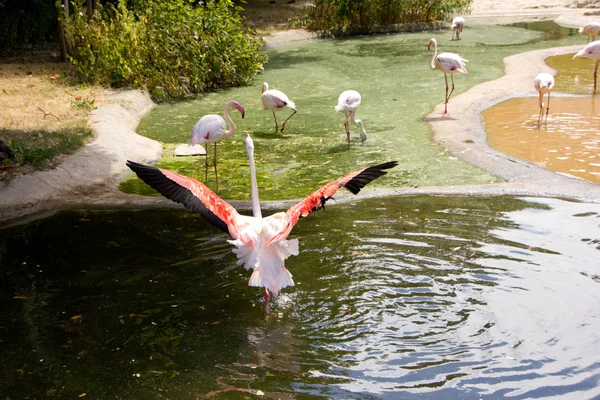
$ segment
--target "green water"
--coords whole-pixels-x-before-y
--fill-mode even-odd
[[[300,240],[300,254],[285,262],[297,283],[264,312],[262,289],[247,286],[250,273],[237,265],[229,244],[196,215],[183,210],[69,211],[0,231],[0,393],[3,399],[73,398],[180,399],[208,398],[233,399],[250,398],[260,390],[268,398],[396,399],[401,398],[454,399],[509,398],[522,399],[553,397],[594,398],[600,395],[600,316],[599,305],[600,206],[544,198],[421,197],[372,198],[351,204],[333,205],[300,221],[290,235]]]
[[[469,26],[458,41],[451,41],[451,31],[430,32],[342,39],[319,40],[296,44],[281,45],[270,49],[270,60],[252,86],[229,89],[159,106],[142,119],[137,132],[165,143],[165,153],[157,165],[204,181],[204,158],[176,158],[171,156],[175,144],[188,142],[195,121],[207,113],[221,113],[226,100],[235,99],[247,110],[243,121],[238,113],[231,113],[239,131],[234,137],[221,140],[218,145],[219,195],[228,199],[249,199],[247,158],[243,145],[243,132],[250,132],[254,139],[261,199],[267,200],[303,197],[325,182],[365,166],[397,159],[400,165],[387,176],[374,182],[375,186],[398,187],[474,184],[497,182],[497,178],[455,158],[441,146],[431,141],[431,131],[424,118],[435,105],[443,101],[445,88],[443,73],[429,70],[428,64],[434,52],[426,50],[431,37],[437,37],[440,50],[458,53],[468,60],[468,74],[455,77],[457,95],[482,82],[498,78],[503,72],[503,57],[535,49],[583,43],[576,30],[560,28],[551,21],[513,26]],[[287,94],[297,105],[298,112],[288,123],[284,134],[275,134],[272,113],[262,109],[260,99],[263,80]],[[339,95],[345,89],[356,89],[362,94],[362,103],[356,117],[363,120],[369,139],[360,143],[358,126],[351,124],[352,146],[347,150],[342,114],[333,112]],[[121,184],[122,190],[129,193],[149,194],[153,191],[135,177]],[[208,186],[215,189],[214,171],[210,168]],[[290,114],[286,108],[277,115],[281,122]],[[447,118],[452,118],[452,100]]]

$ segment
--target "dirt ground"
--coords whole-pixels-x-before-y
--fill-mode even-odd
[[[64,160],[57,168],[18,177],[9,182],[0,183],[0,224],[21,220],[25,216],[56,209],[75,207],[118,207],[123,206],[174,207],[178,205],[167,200],[124,194],[117,190],[120,179],[130,172],[125,165],[127,158],[150,164],[161,157],[162,147],[159,143],[137,135],[135,131],[140,118],[154,106],[146,93],[131,90],[110,92],[106,95],[113,99],[94,110],[90,123],[98,135],[95,140]],[[463,111],[453,113],[452,118],[440,118],[441,104],[426,118],[434,131],[434,139],[464,160],[504,178],[506,183],[478,186],[434,187],[413,189],[367,190],[365,197],[396,194],[500,194],[553,196],[600,202],[600,186],[588,182],[554,173],[494,151],[485,143],[485,134],[479,118],[479,111],[498,99],[508,97],[516,86],[525,87],[524,83],[533,81],[532,71],[550,71],[543,61],[546,56],[574,51],[575,47],[530,52],[506,58],[506,75],[495,81],[479,85],[453,99],[453,109]],[[600,18],[600,0],[584,1],[544,0],[542,6],[540,0],[474,0],[468,19],[474,18],[480,23],[508,22],[529,19],[551,18],[564,26],[577,27]],[[300,30],[274,32],[264,37],[267,45],[313,39],[312,35]],[[274,208],[285,206],[288,202],[266,203],[262,206]],[[236,207],[249,206],[241,202],[237,202]],[[526,63],[532,68],[521,68]],[[465,132],[458,137],[454,132]]]

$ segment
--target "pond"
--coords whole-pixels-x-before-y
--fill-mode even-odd
[[[325,182],[365,166],[398,159],[400,165],[386,179],[375,182],[376,186],[401,187],[444,185],[479,184],[498,182],[498,178],[459,160],[438,144],[431,141],[431,131],[424,118],[435,105],[443,101],[445,88],[443,74],[429,69],[428,64],[434,52],[426,50],[431,37],[437,37],[440,50],[458,53],[468,60],[468,74],[455,77],[455,95],[483,82],[495,79],[503,74],[503,58],[509,55],[540,48],[585,43],[585,38],[576,34],[577,30],[562,28],[550,21],[509,26],[469,25],[462,34],[460,41],[450,41],[452,32],[444,31],[315,41],[277,46],[270,49],[270,60],[252,86],[224,90],[159,106],[143,118],[137,132],[165,143],[165,153],[157,165],[205,181],[204,158],[174,158],[171,153],[177,144],[188,142],[193,124],[206,113],[222,113],[226,100],[235,99],[246,108],[246,117],[242,120],[237,112],[231,115],[240,133],[220,141],[218,146],[219,182],[219,196],[230,199],[249,199],[247,187],[247,161],[243,146],[243,132],[251,133],[255,141],[259,185],[262,199],[273,200],[303,197]],[[260,97],[263,80],[272,88],[282,90],[297,104],[298,112],[288,123],[285,134],[275,133],[272,113],[261,108]],[[362,144],[358,138],[358,126],[351,124],[352,146],[347,150],[342,114],[334,112],[339,94],[346,89],[355,89],[362,94],[362,103],[355,117],[363,121],[369,138]],[[127,193],[153,194],[152,190],[136,178],[130,178],[120,186]],[[214,173],[210,167],[208,187],[215,188]],[[288,110],[278,113],[281,121],[289,115]],[[452,117],[452,100],[448,109]]]
[[[600,359],[600,205],[539,198],[406,196],[368,199],[331,206],[300,221],[290,235],[300,239],[300,255],[286,260],[297,284],[264,311],[262,289],[247,286],[249,274],[238,266],[230,245],[195,214],[181,210],[77,210],[60,212],[28,223],[0,230],[0,324],[0,393],[6,398],[129,398],[136,399],[245,398],[254,393],[269,398],[405,398],[416,396],[429,399],[532,398],[570,395],[579,398],[599,397]]]

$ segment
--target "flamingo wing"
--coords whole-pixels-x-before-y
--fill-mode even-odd
[[[220,139],[224,134],[227,128],[225,119],[219,115],[214,114],[210,114],[202,117],[195,125],[192,130],[192,134],[189,143],[192,145],[200,143],[211,143]]]
[[[469,61],[456,54],[452,53],[442,53],[437,56],[436,60],[444,73],[452,74],[458,72],[467,73],[466,67],[465,63]]]
[[[282,225],[281,231],[272,237],[265,247],[273,242],[285,239],[289,234],[293,227],[301,217],[305,217],[309,214],[325,207],[325,203],[342,187],[344,187],[353,194],[358,194],[363,187],[374,180],[386,174],[386,170],[398,166],[395,160],[363,169],[349,174],[336,180],[330,182],[311,194],[304,200],[291,207],[285,214],[285,224]]]
[[[239,215],[233,206],[223,200],[206,186],[195,179],[188,177],[166,170],[145,165],[127,160],[127,166],[135,172],[140,179],[167,198],[175,202],[183,204],[187,208],[197,212],[206,220],[214,226],[223,231],[229,234],[236,240],[238,236],[238,229],[236,220]]]

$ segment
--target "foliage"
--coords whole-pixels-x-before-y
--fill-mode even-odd
[[[325,31],[338,30],[369,30],[378,26],[403,23],[417,23],[448,20],[454,13],[467,13],[472,0],[315,0],[314,7],[309,9],[309,28],[313,30]]]
[[[156,101],[219,87],[247,84],[261,69],[267,57],[262,48],[262,40],[256,37],[243,25],[243,21],[229,0],[214,1],[210,0],[201,6],[195,6],[186,0],[138,0],[137,13],[128,9],[125,0],[119,0],[116,6],[98,4],[91,16],[86,14],[80,0],[73,2],[73,13],[65,20],[66,36],[73,49],[72,61],[83,81],[119,87],[129,86],[149,90]],[[143,2],[144,8],[138,5]]]
[[[0,0],[0,49],[14,49],[26,47],[39,47],[45,44],[56,40],[57,32],[57,15],[53,0]]]

